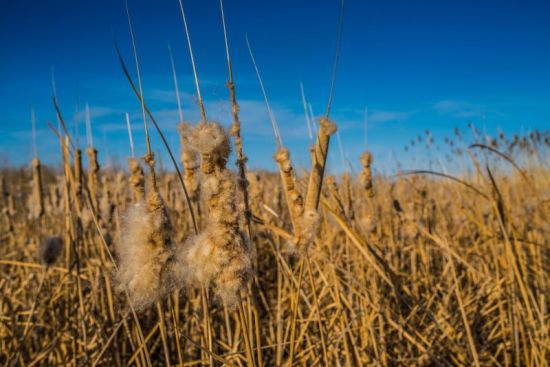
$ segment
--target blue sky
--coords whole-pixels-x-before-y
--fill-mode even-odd
[[[381,170],[392,166],[392,153],[408,168],[418,168],[422,163],[403,150],[405,144],[429,128],[438,143],[457,126],[465,133],[469,120],[482,131],[512,134],[536,129],[547,130],[550,122],[550,1],[369,1],[347,0],[342,48],[331,115],[338,124],[344,153],[354,165],[364,148],[364,110],[368,106],[368,144]],[[36,111],[38,151],[44,162],[53,164],[59,161],[59,148],[46,123],[55,121],[50,80],[54,69],[57,93],[64,116],[73,132],[77,121],[81,146],[85,143],[83,113],[76,114],[77,101],[81,112],[86,102],[90,104],[94,139],[104,163],[123,162],[130,152],[123,113],[130,112],[137,152],[143,153],[145,145],[139,105],[122,73],[113,46],[115,38],[135,76],[129,33],[122,1],[28,1],[2,0],[0,16],[0,161],[26,165],[31,157],[31,107]],[[250,167],[273,169],[275,142],[262,97],[246,47],[245,34],[249,36],[285,145],[290,147],[297,166],[309,167],[308,134],[298,83],[303,82],[306,96],[316,117],[326,110],[335,45],[339,8],[338,0],[304,1],[225,0],[225,7],[238,99],[242,109],[243,136]],[[185,118],[197,123],[199,115],[183,26],[177,0],[146,1],[130,0],[144,89],[145,98],[172,145],[179,151],[175,126],[178,119],[177,107],[167,48],[169,42],[174,53]],[[219,4],[216,0],[184,0],[207,116],[228,125],[231,118],[226,87],[227,73]],[[336,138],[329,157],[329,168],[335,172],[342,169]],[[153,141],[154,151],[165,152],[156,136]]]

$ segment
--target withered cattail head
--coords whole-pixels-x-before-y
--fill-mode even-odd
[[[230,152],[230,142],[227,134],[220,124],[213,122],[210,122],[198,125],[193,130],[191,137],[191,143],[196,150],[200,153],[202,161],[201,169],[207,174],[210,169],[213,169],[212,164],[222,169],[225,168]]]
[[[192,143],[194,147],[200,154],[201,161],[202,185],[201,191],[209,213],[206,226],[202,232],[195,236],[191,236],[183,245],[176,249],[173,263],[169,270],[175,283],[183,283],[190,286],[205,287],[212,285],[217,296],[224,304],[230,307],[234,306],[240,301],[240,292],[246,289],[246,285],[250,278],[251,272],[250,248],[239,228],[239,215],[235,201],[236,193],[235,177],[226,167],[230,151],[229,139],[223,128],[218,123],[207,123],[196,126],[192,133]]]
[[[360,160],[362,164],[365,168],[371,165],[372,163],[372,155],[370,152],[366,151],[361,155]]]
[[[196,202],[200,199],[200,184],[198,172],[200,164],[198,152],[193,148],[190,142],[190,138],[192,130],[188,123],[181,123],[177,125],[180,136],[181,150],[181,159],[184,169],[184,181],[191,201]]]
[[[374,196],[373,186],[372,169],[371,164],[372,166],[373,158],[370,152],[366,151],[361,155],[360,159],[362,166],[363,164],[363,169],[360,175],[360,180],[362,185],[367,192],[368,197],[371,198]]]
[[[55,263],[60,256],[63,250],[63,241],[59,236],[55,236],[45,238],[41,241],[39,249],[39,256],[40,260],[44,265],[49,267]]]
[[[141,201],[131,206],[126,214],[120,239],[116,242],[116,250],[120,261],[119,268],[116,278],[119,290],[126,290],[135,309],[139,311],[144,309],[161,298],[167,290],[163,280],[163,270],[170,256],[171,249],[170,224],[164,203],[156,191],[151,191],[145,201]]]

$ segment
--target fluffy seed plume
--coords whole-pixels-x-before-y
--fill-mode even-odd
[[[54,264],[60,256],[63,250],[63,241],[60,237],[56,236],[51,236],[53,237],[48,237],[42,240],[39,247],[39,257],[42,264],[48,267]]]
[[[188,191],[189,198],[193,202],[197,202],[200,197],[200,188],[199,175],[198,171],[200,166],[199,157],[196,151],[192,147],[190,143],[190,137],[192,130],[188,123],[180,123],[178,126],[178,131],[180,136],[181,152],[181,159],[184,169],[184,182]]]
[[[176,251],[173,274],[176,282],[198,287],[206,287],[212,284],[216,294],[225,305],[233,308],[240,300],[240,291],[245,289],[251,273],[250,249],[239,227],[239,215],[235,201],[236,195],[235,177],[226,167],[230,151],[229,139],[223,128],[218,123],[204,123],[194,128],[191,141],[195,150],[199,152],[201,160],[201,193],[207,206],[208,218],[205,229],[196,236],[191,237]]]
[[[170,233],[171,227],[164,204],[159,194],[153,190],[148,194],[146,202],[142,201],[133,204],[127,212],[125,218],[121,236],[116,244],[116,249],[119,259],[119,267],[116,276],[119,290],[127,290],[132,305],[138,310],[143,310],[153,303],[160,299],[166,290],[163,280],[163,271],[170,256]]]

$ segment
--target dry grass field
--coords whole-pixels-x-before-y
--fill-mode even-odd
[[[450,178],[419,172],[388,177],[370,174],[372,159],[363,155],[364,171],[358,176],[325,177],[315,215],[304,209],[309,174],[294,175],[289,162],[281,164],[281,174],[247,172],[248,185],[240,186],[238,175],[224,167],[229,137],[212,123],[181,128],[183,160],[188,168],[183,176],[197,228],[197,236],[178,176],[171,172],[143,173],[137,161],[130,159],[131,174],[93,166],[85,171],[68,143],[61,142],[65,165],[62,171],[41,168],[37,159],[30,168],[2,171],[0,290],[0,361],[5,365],[185,365],[254,365],[258,366],[307,365],[546,366],[548,361],[550,320],[548,315],[550,175],[547,168],[548,144],[540,134],[508,141],[502,136],[492,144],[455,152],[455,159],[468,160],[473,168],[470,173]],[[184,134],[200,134],[201,126],[221,144],[195,151]],[[239,187],[246,188],[247,204]],[[60,240],[43,241],[54,234]],[[54,252],[61,245],[60,257]]]
[[[46,167],[37,155],[27,167],[0,170],[0,363],[5,366],[524,366],[548,366],[550,347],[550,242],[550,133],[535,131],[525,136],[480,137],[473,126],[471,142],[457,130],[453,139],[445,139],[441,153],[429,148],[435,144],[431,135],[415,138],[400,154],[421,159],[417,146],[427,144],[431,170],[404,171],[387,176],[368,150],[359,158],[361,172],[331,176],[326,168],[327,156],[339,124],[329,118],[341,37],[341,22],[327,110],[314,125],[317,136],[311,141],[311,167],[300,170],[293,164],[290,151],[282,144],[249,43],[248,48],[264,94],[278,148],[273,153],[276,172],[248,171],[227,39],[228,85],[233,121],[229,129],[207,119],[201,96],[183,7],[180,3],[197,89],[200,122],[178,124],[180,145],[169,147],[145,101],[129,11],[128,16],[137,74],[134,82],[117,47],[124,72],[141,105],[147,150],[142,158],[133,152],[126,168],[99,167],[98,151],[90,141],[83,152],[67,129],[54,93],[54,103],[60,127],[51,131],[58,137],[59,168]],[[148,134],[159,133],[172,158],[170,169],[162,169],[155,159]]]

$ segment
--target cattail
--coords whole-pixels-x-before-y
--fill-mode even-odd
[[[375,197],[374,196],[371,165],[373,160],[371,152],[365,151],[361,156],[360,160],[364,170],[360,174],[360,181],[362,186],[366,191],[369,198]]]
[[[7,199],[9,195],[8,187],[7,186],[6,179],[4,175],[0,176],[0,198],[2,201],[2,205],[3,207],[7,207],[8,203]]]
[[[116,250],[120,261],[116,278],[119,290],[126,290],[132,304],[136,310],[143,310],[161,298],[167,290],[163,277],[163,271],[171,254],[171,243],[170,234],[171,228],[166,209],[160,195],[153,189],[148,195],[146,201],[137,202],[130,207],[125,216],[120,238],[116,243]]]
[[[349,219],[352,220],[356,217],[355,216],[353,205],[353,197],[351,179],[349,172],[345,172],[342,177],[342,186],[344,193],[343,197],[346,213]]]
[[[325,168],[329,145],[331,135],[335,133],[337,128],[334,122],[329,120],[326,116],[322,116],[319,122],[319,128],[312,167],[308,184],[305,206],[306,210],[316,210],[319,202],[321,191],[323,177]]]
[[[3,206],[2,213],[3,217],[5,217],[7,222],[7,228],[10,233],[13,231],[12,214],[10,209],[12,201],[11,199],[11,195],[8,189],[6,181],[4,176],[1,176],[0,182],[1,186],[0,188],[2,200],[2,208]]]
[[[298,235],[301,233],[300,218],[303,214],[304,210],[304,205],[302,196],[298,190],[295,175],[290,158],[290,153],[288,149],[280,147],[277,151],[274,157],[278,165],[285,193],[287,204],[289,208],[290,218],[295,234]]]
[[[38,158],[33,158],[32,162],[33,174],[33,179],[32,202],[32,214],[33,218],[38,218],[42,216],[44,212],[44,206],[42,190],[41,165]]]
[[[329,190],[331,196],[335,202],[341,215],[345,215],[345,209],[338,189],[334,176],[328,176],[326,180],[326,183]]]
[[[110,188],[110,184],[106,177],[102,177],[102,193],[101,198],[99,202],[99,211],[103,224],[107,224],[111,223],[115,206]]]
[[[190,200],[193,202],[198,202],[200,195],[200,184],[198,175],[198,171],[200,164],[198,154],[191,146],[189,139],[191,132],[191,128],[188,123],[181,123],[177,125],[180,137],[181,149],[181,160],[185,170],[184,173],[184,182],[186,186]]]
[[[229,137],[218,123],[204,123],[197,126],[193,131],[191,140],[195,149],[199,152],[201,159],[201,193],[207,206],[208,216],[205,229],[196,236],[190,237],[176,252],[173,273],[174,280],[198,287],[203,287],[213,284],[215,293],[224,304],[231,307],[236,305],[240,298],[240,291],[244,290],[251,274],[251,268],[250,249],[239,227],[239,215],[235,201],[236,193],[235,177],[226,167],[230,151]]]
[[[144,173],[142,168],[138,161],[132,157],[128,159],[128,163],[130,174],[129,182],[133,190],[134,197],[134,201],[138,202],[144,200],[144,188],[145,182],[144,177]]]
[[[47,267],[51,266],[57,261],[61,254],[64,246],[63,241],[60,237],[56,236],[48,237],[42,240],[39,247],[39,256],[41,263]]]
[[[82,153],[81,149],[76,149],[74,153],[74,171],[75,189],[78,200],[80,201],[81,197],[82,189]]]
[[[97,157],[98,151],[90,145],[86,150],[89,160],[88,179],[89,191],[92,201],[93,208],[97,208],[97,177],[100,168]]]
[[[259,214],[263,211],[262,206],[264,195],[265,189],[266,189],[264,180],[262,178],[258,173],[247,171],[246,176],[248,185],[248,189],[249,197],[254,198],[250,203],[252,209]]]

